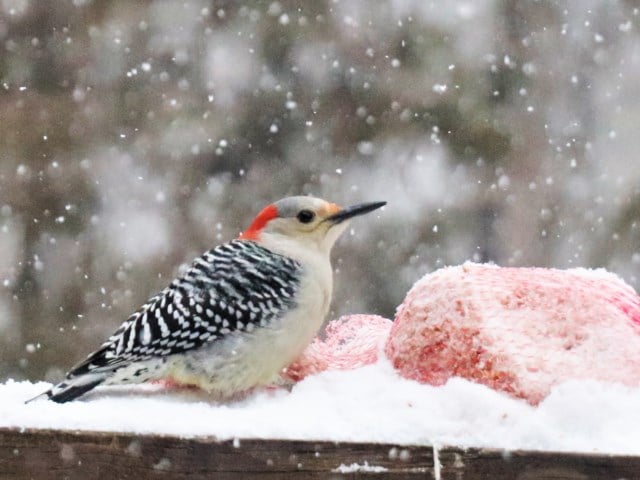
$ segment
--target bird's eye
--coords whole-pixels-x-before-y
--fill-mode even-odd
[[[312,222],[315,217],[315,213],[313,211],[304,209],[306,210],[301,210],[297,215],[297,219],[302,223],[307,224],[311,222]]]

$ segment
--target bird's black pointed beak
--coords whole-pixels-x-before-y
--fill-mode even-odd
[[[359,204],[344,208],[324,219],[334,224],[337,224],[354,217],[365,214],[382,207],[386,205],[387,202],[383,201],[381,202],[374,202]]]

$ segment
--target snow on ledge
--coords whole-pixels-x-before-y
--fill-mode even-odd
[[[571,381],[555,387],[549,396],[536,407],[460,378],[453,378],[439,388],[400,378],[385,359],[375,364],[349,371],[327,371],[307,378],[294,386],[292,391],[259,392],[241,401],[224,405],[209,402],[203,392],[191,390],[163,390],[161,386],[102,387],[82,400],[59,405],[45,400],[24,404],[26,400],[48,389],[48,383],[10,382],[0,385],[0,427],[123,432],[174,435],[181,437],[215,436],[221,440],[239,438],[346,441],[380,443],[539,450],[640,455],[640,389],[591,381]]]
[[[389,471],[386,467],[371,465],[365,461],[363,464],[353,463],[349,465],[342,464],[336,468],[331,471],[334,473],[340,473],[344,474],[351,473],[360,473],[364,472],[369,473],[381,473]]]

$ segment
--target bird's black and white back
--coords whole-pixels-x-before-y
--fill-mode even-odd
[[[148,300],[140,309],[130,316],[100,348],[68,373],[64,381],[45,394],[54,401],[65,402],[73,399],[100,384],[140,383],[153,379],[171,377],[190,383],[183,373],[177,371],[172,358],[176,356],[182,369],[189,367],[181,356],[184,352],[196,353],[212,344],[223,343],[239,335],[249,336],[257,329],[267,327],[296,306],[296,293],[300,286],[302,267],[298,262],[264,248],[252,241],[235,240],[208,251],[196,259],[184,274],[159,293]]]

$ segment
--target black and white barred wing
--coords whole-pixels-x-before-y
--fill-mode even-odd
[[[151,299],[123,323],[117,331],[95,352],[68,373],[65,381],[55,387],[49,395],[53,400],[68,401],[93,388],[118,370],[134,363],[186,352],[216,341],[236,332],[250,332],[279,318],[295,306],[296,292],[300,286],[301,266],[296,261],[274,253],[250,241],[236,240],[210,250],[195,260],[185,274]],[[72,384],[71,380],[82,376],[91,381],[69,399],[55,392],[57,387],[69,388]]]

